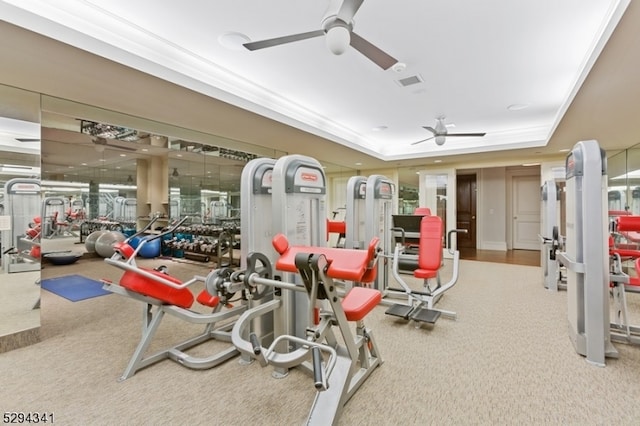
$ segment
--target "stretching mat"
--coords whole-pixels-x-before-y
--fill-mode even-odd
[[[101,296],[112,293],[102,288],[102,283],[79,275],[68,275],[60,277],[42,280],[41,285],[42,288],[73,302]]]

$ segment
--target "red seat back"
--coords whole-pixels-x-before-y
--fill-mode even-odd
[[[426,207],[417,207],[414,211],[414,215],[430,216],[431,214],[430,208]]]
[[[418,260],[418,269],[436,271],[440,268],[442,261],[443,222],[439,216],[424,216],[421,221]]]

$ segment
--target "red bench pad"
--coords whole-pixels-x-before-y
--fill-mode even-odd
[[[414,272],[414,276],[417,278],[427,279],[436,277],[441,266],[442,260],[442,250],[443,224],[440,216],[425,216],[421,219],[420,230],[420,240],[418,256],[418,267]]]
[[[358,321],[362,319],[381,301],[382,297],[381,292],[374,289],[362,287],[353,287],[344,298],[341,304],[346,317],[348,321]]]
[[[123,258],[128,259],[132,256],[135,251],[135,249],[130,245],[126,242],[117,242],[112,245],[112,246],[114,250],[115,251],[119,253]]]
[[[133,271],[125,271],[119,282],[120,286],[137,293],[157,299],[167,304],[175,305],[187,309],[192,306],[194,299],[193,295],[188,288],[176,289],[162,284],[150,278],[141,275]],[[140,269],[176,284],[182,284],[182,282],[176,278],[155,270],[146,268],[140,268]]]
[[[317,254],[323,254],[326,258],[329,265],[326,274],[331,278],[361,282],[370,282],[375,276],[372,272],[367,273],[372,261],[374,260],[379,239],[374,237],[369,245],[368,250],[359,250],[335,248],[323,247],[299,246],[289,246],[287,238],[283,234],[279,234],[274,237],[272,242],[274,247],[280,256],[276,263],[276,269],[283,271],[295,273],[298,272],[295,263],[295,258],[298,253]]]
[[[208,293],[206,289],[203,289],[198,295],[196,299],[200,304],[213,308],[214,308],[218,305],[220,300],[219,296]]]

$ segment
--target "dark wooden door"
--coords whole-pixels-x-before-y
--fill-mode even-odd
[[[457,233],[457,247],[462,248],[476,248],[476,198],[477,194],[476,175],[458,175],[456,179],[457,195],[456,199],[457,201],[456,209],[457,213],[457,229],[467,229],[468,233]]]

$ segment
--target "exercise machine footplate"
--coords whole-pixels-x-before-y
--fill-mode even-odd
[[[414,308],[412,305],[396,304],[388,308],[385,314],[394,316],[402,318],[408,320],[411,313]]]
[[[442,312],[426,308],[419,308],[412,312],[409,318],[415,321],[424,322],[434,324],[440,316]]]

